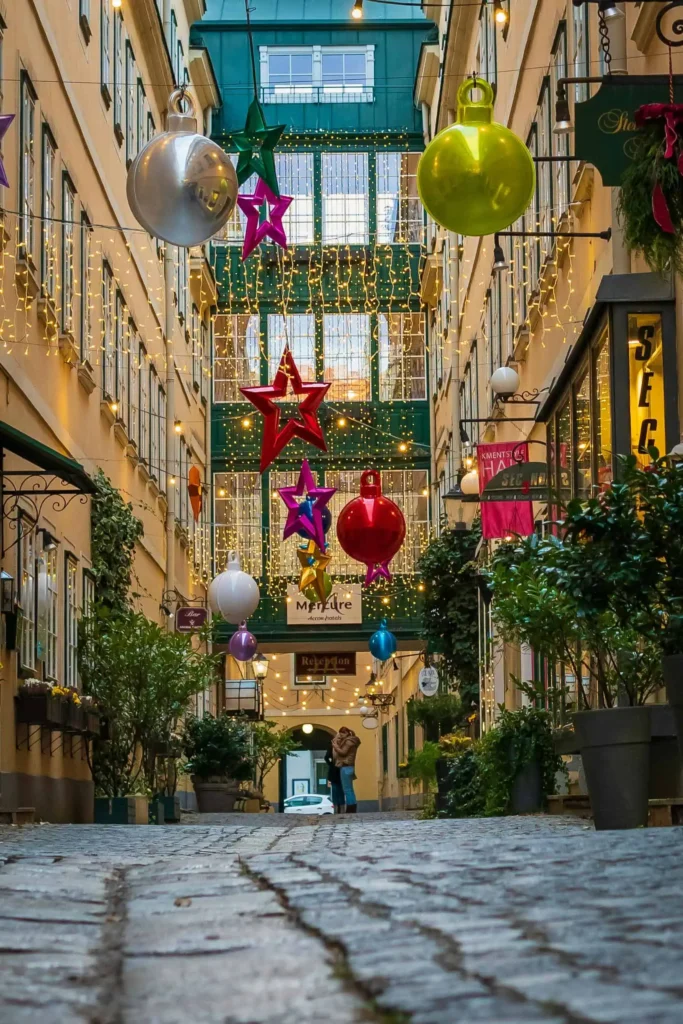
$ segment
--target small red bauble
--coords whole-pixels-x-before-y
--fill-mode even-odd
[[[380,576],[391,579],[388,563],[398,552],[405,538],[406,526],[402,511],[391,499],[382,495],[380,473],[375,470],[366,470],[361,477],[360,496],[353,499],[344,506],[337,519],[337,537],[342,548],[350,557],[367,565],[366,586]]]

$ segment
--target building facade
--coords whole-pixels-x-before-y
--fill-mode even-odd
[[[423,227],[414,174],[423,144],[421,118],[412,101],[412,74],[429,27],[420,10],[375,7],[360,22],[350,18],[350,8],[273,0],[252,11],[256,93],[268,125],[286,125],[274,155],[280,190],[294,199],[284,219],[288,250],[265,244],[243,263],[241,256],[244,224],[237,213],[213,247],[219,298],[214,333],[212,447],[215,570],[224,569],[228,551],[238,550],[244,568],[260,582],[262,603],[248,624],[272,662],[265,689],[266,713],[286,728],[310,723],[319,762],[333,732],[343,724],[361,725],[359,701],[372,674],[384,688],[401,690],[401,680],[410,678],[418,644],[419,580],[414,567],[430,531],[430,443],[426,347],[419,279]],[[297,537],[283,542],[284,508],[277,489],[296,483],[303,457],[308,459],[319,484],[337,489],[330,503],[334,524],[343,506],[359,493],[361,472],[369,468],[380,470],[383,490],[404,510],[407,541],[392,563],[393,581],[363,589],[361,566],[343,554],[332,527],[329,536],[334,589],[326,611],[298,593]],[[331,384],[320,413],[327,452],[294,441],[263,474],[259,474],[262,417],[244,399],[239,388],[272,382],[285,346],[290,347],[303,380],[323,380]],[[218,0],[193,32],[193,41],[207,48],[221,83],[222,107],[213,119],[213,137],[230,153],[254,95],[244,9],[239,3]],[[369,808],[399,797],[389,786],[390,769],[382,759],[381,724],[376,736],[363,729],[358,786],[361,805]],[[372,663],[367,641],[384,617],[400,643],[394,668]],[[353,671],[306,673],[296,659],[301,654],[351,654]],[[269,796],[277,800],[294,792],[297,767],[271,773]],[[391,765],[408,755],[408,728],[400,698],[400,723]],[[237,678],[238,664],[226,659],[226,676]],[[282,405],[284,417],[297,414],[292,403]],[[254,178],[241,191],[253,192]]]
[[[455,119],[457,89],[473,70],[495,87],[494,120],[512,129],[528,146],[536,162],[537,188],[527,213],[498,238],[503,256],[494,251],[494,238],[462,238],[428,222],[422,289],[428,308],[433,416],[432,471],[438,508],[452,521],[471,523],[480,508],[459,489],[463,474],[475,468],[479,442],[529,443],[529,460],[546,463],[551,488],[564,499],[594,495],[613,479],[618,454],[645,452],[649,443],[667,452],[680,440],[680,279],[662,279],[625,247],[618,212],[618,177],[603,184],[601,172],[588,160],[573,159],[580,137],[574,130],[590,97],[603,90],[615,109],[600,123],[618,158],[624,160],[620,135],[632,120],[621,76],[667,75],[669,55],[655,31],[656,4],[619,3],[601,32],[598,4],[531,0],[503,3],[423,8],[438,26],[438,37],[423,46],[415,83],[415,101],[422,111],[426,143]],[[480,598],[481,701],[483,729],[493,724],[499,703],[514,708],[522,700],[511,676],[542,683],[549,692],[556,683],[566,686],[570,698],[578,683],[561,665],[540,664],[531,651],[508,648],[493,637],[489,607]],[[519,375],[518,395],[531,399],[526,405],[501,404],[490,385],[491,375],[501,366],[512,366]],[[643,392],[642,366],[633,361],[643,336],[652,341],[647,371],[651,388]],[[552,501],[533,503],[537,529],[544,530],[554,511]],[[650,100],[641,78],[634,105]],[[555,109],[558,97],[569,100],[569,124],[566,114]],[[683,67],[677,49],[671,52],[674,75]],[[604,141],[587,154],[597,158]],[[484,545],[479,555],[484,561],[491,547]],[[668,97],[666,76],[659,86]]]
[[[0,0],[0,84],[3,113],[16,115],[3,141],[2,157],[9,182],[0,195],[2,221],[0,367],[3,380],[2,447],[2,574],[7,592],[3,613],[2,687],[0,693],[0,808],[32,807],[46,820],[90,820],[93,802],[84,735],[16,720],[15,695],[25,680],[38,679],[78,691],[77,623],[93,596],[89,490],[98,469],[108,477],[144,524],[144,535],[135,548],[134,605],[161,623],[186,599],[203,598],[210,571],[209,515],[195,523],[188,500],[188,468],[195,465],[205,482],[210,448],[209,400],[211,319],[217,293],[207,253],[161,246],[136,224],[126,200],[126,169],[142,146],[163,128],[170,92],[184,84],[194,99],[201,128],[210,130],[212,110],[220,101],[208,53],[189,44],[190,24],[204,14],[204,0],[144,0],[115,7],[110,0],[29,0],[23,3]]]

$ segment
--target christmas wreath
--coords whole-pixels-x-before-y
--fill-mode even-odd
[[[647,104],[639,108],[635,115],[635,121],[639,129],[633,143],[632,162],[623,177],[619,207],[625,230],[625,242],[630,249],[642,253],[649,267],[654,271],[662,273],[674,269],[683,273],[683,140],[681,133],[683,126],[683,104]]]

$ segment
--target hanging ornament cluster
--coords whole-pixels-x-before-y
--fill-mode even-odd
[[[297,484],[280,488],[278,492],[288,511],[287,517],[283,533],[283,541],[294,534],[307,538],[312,538],[322,550],[325,545],[325,535],[331,524],[331,514],[327,505],[337,488],[317,487],[308,462],[304,458]],[[305,491],[306,499],[300,503],[296,499],[303,496]]]
[[[219,614],[228,623],[237,624],[249,618],[255,611],[258,606],[260,598],[258,585],[252,576],[242,570],[240,560],[236,551],[229,551],[228,556],[227,569],[214,578],[209,587],[207,596],[209,607],[214,614]]]
[[[127,196],[132,213],[143,227],[152,235],[169,243],[184,247],[199,245],[212,237],[224,226],[235,206],[238,188],[237,176],[229,156],[215,143],[197,131],[194,103],[190,94],[178,88],[170,96],[166,130],[154,136],[140,151],[129,168],[127,179]],[[186,114],[182,109],[183,103],[190,108]]]
[[[397,644],[396,637],[388,630],[387,619],[382,619],[378,630],[370,637],[369,644],[369,648],[370,652],[374,658],[381,662],[388,661],[395,653],[397,649]]]
[[[291,351],[287,345],[284,350],[273,384],[240,388],[242,394],[264,417],[260,467],[260,473],[264,472],[292,439],[297,437],[312,444],[323,451],[327,451],[322,429],[317,419],[316,413],[331,385],[323,382],[302,382]],[[275,401],[286,398],[290,381],[295,396],[304,396],[297,408],[302,419],[290,418],[280,430],[281,408]]]
[[[391,580],[388,564],[400,549],[406,534],[406,525],[402,511],[392,500],[382,494],[380,473],[376,470],[366,470],[361,477],[360,496],[353,499],[344,506],[337,520],[337,536],[343,550],[352,558],[367,565],[365,587],[379,577]]]
[[[635,122],[639,130],[629,144],[631,161],[623,176],[619,201],[619,212],[624,224],[625,242],[629,249],[642,253],[650,269],[658,273],[667,273],[672,269],[683,273],[683,105],[656,103],[641,106],[635,113]]]
[[[521,216],[530,204],[535,190],[535,166],[529,150],[513,132],[492,120],[494,93],[489,83],[475,76],[466,80],[458,90],[457,122],[440,131],[421,155],[417,171],[417,186],[423,205],[436,222],[450,231],[468,236],[484,236],[505,229]],[[483,95],[475,101],[471,95],[475,88]]]
[[[324,606],[332,591],[332,581],[326,570],[331,560],[330,556],[320,549],[314,540],[310,540],[307,544],[300,546],[296,552],[301,566],[299,589],[309,601],[321,602]]]

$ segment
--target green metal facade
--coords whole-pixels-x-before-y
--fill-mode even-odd
[[[413,105],[412,88],[420,46],[429,33],[429,23],[411,13],[410,19],[392,22],[383,17],[359,24],[349,21],[345,2],[334,4],[336,23],[321,16],[328,3],[271,0],[254,11],[253,33],[258,70],[260,46],[374,46],[374,101],[361,103],[267,103],[263,107],[268,124],[287,124],[278,149],[312,153],[314,243],[292,247],[285,269],[281,250],[266,244],[243,264],[240,245],[215,246],[214,262],[219,291],[219,312],[234,314],[251,313],[257,306],[260,317],[260,383],[270,383],[268,313],[281,313],[283,288],[287,289],[287,313],[307,313],[315,318],[316,379],[323,380],[323,316],[328,313],[362,312],[369,315],[371,346],[371,402],[328,401],[320,408],[328,449],[326,454],[298,441],[289,444],[270,469],[283,472],[298,470],[305,456],[321,483],[327,470],[397,469],[429,471],[429,400],[383,401],[378,400],[378,318],[385,313],[419,313],[421,308],[419,297],[420,245],[415,243],[378,244],[375,208],[377,152],[418,151],[423,147],[419,113]],[[229,152],[232,133],[242,128],[253,95],[244,9],[230,0],[212,0],[206,20],[193,28],[194,43],[208,49],[221,90],[223,105],[213,118],[213,137]],[[321,155],[334,151],[368,153],[368,244],[325,245],[322,241]],[[214,402],[212,409],[212,472],[258,472],[261,438],[261,416],[246,402]],[[388,609],[381,604],[381,589],[363,595],[363,625],[311,630],[286,626],[286,606],[281,593],[271,595],[265,577],[261,581],[262,601],[249,626],[264,642],[352,640],[366,641]],[[391,590],[390,627],[401,641],[417,638],[415,577],[396,575]],[[261,478],[263,521],[263,566],[267,564],[269,545],[283,542],[270,534],[270,473]],[[355,419],[352,430],[337,429],[339,416]],[[248,430],[240,429],[240,417],[249,417],[254,425]],[[399,452],[398,439],[406,440],[407,451]],[[333,526],[331,536],[333,552],[337,545]],[[233,631],[226,626],[224,640]]]

